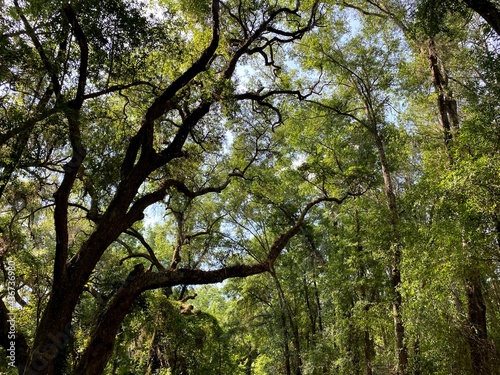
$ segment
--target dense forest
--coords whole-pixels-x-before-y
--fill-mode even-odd
[[[26,375],[236,374],[249,375],[500,374],[500,0],[471,0],[3,0],[0,8],[0,373]]]

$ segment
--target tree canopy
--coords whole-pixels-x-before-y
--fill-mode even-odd
[[[8,374],[287,374],[497,374],[500,367],[500,208],[500,126],[498,122],[500,5],[497,1],[241,0],[70,1],[6,0],[0,4],[0,261],[3,285],[0,292],[0,368]]]

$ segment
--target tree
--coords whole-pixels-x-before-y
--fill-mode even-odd
[[[332,98],[319,103],[331,116],[344,116],[352,123],[363,128],[367,136],[373,139],[373,147],[376,152],[383,182],[382,185],[388,210],[382,215],[388,219],[384,226],[389,228],[387,248],[387,252],[391,254],[390,271],[393,296],[393,313],[397,355],[397,374],[405,374],[408,364],[408,357],[402,317],[401,278],[401,261],[404,244],[402,238],[395,180],[393,174],[394,168],[391,163],[387,150],[389,146],[387,139],[393,131],[393,126],[388,119],[387,108],[391,104],[390,88],[394,81],[397,67],[391,64],[391,55],[397,52],[397,42],[388,33],[395,33],[394,29],[388,31],[382,30],[382,26],[372,23],[370,27],[362,27],[358,35],[352,37],[349,42],[339,47],[320,40],[318,48],[321,69],[336,82],[337,89]],[[378,40],[370,40],[370,35],[377,35]]]
[[[461,259],[462,268],[456,264],[462,277],[462,285],[457,287],[463,291],[461,297],[455,292],[456,307],[461,315],[467,314],[467,319],[463,324],[463,335],[468,342],[473,372],[479,374],[491,372],[491,350],[488,343],[486,302],[483,295],[484,283],[484,272],[489,272],[480,261],[485,257],[471,255],[481,253],[490,246],[474,235],[481,228],[495,226],[487,214],[480,214],[471,209],[469,198],[473,195],[459,193],[452,184],[448,185],[439,181],[450,181],[469,169],[470,138],[461,134],[464,130],[470,135],[468,128],[474,103],[478,98],[478,79],[489,87],[488,79],[476,77],[468,65],[469,59],[481,50],[491,59],[486,42],[473,53],[457,41],[468,39],[471,34],[478,38],[475,27],[488,31],[479,21],[468,28],[469,34],[462,33],[466,24],[473,16],[461,2],[446,2],[422,1],[415,5],[414,19],[408,11],[406,18],[400,17],[396,21],[409,37],[420,49],[428,61],[437,104],[438,117],[440,122],[444,148],[446,152],[445,164],[437,162],[438,168],[428,165],[424,177],[434,176],[435,187],[449,186],[439,192],[439,196],[450,200],[445,204],[435,202],[432,206],[432,222],[440,217],[451,222],[447,228],[455,233],[447,239],[451,251]],[[398,12],[386,5],[378,8],[388,17],[395,18]],[[476,2],[477,8],[467,1],[463,3],[477,11],[480,7],[484,11],[484,2]],[[488,2],[490,15],[494,17],[494,5]],[[481,236],[488,238],[488,228]],[[492,19],[481,15],[491,24]],[[478,131],[473,137],[481,137]],[[442,222],[435,227],[443,227]],[[465,298],[465,304],[459,298]],[[425,180],[424,185],[430,187]]]
[[[11,0],[3,3],[0,19],[0,263],[3,283],[0,294],[0,362],[11,373],[31,374],[234,373],[261,375],[272,373],[297,374],[492,374],[499,366],[500,322],[499,254],[500,250],[498,84],[500,77],[496,1],[337,1],[239,0],[130,2],[125,0],[53,2]]]
[[[270,77],[279,71],[279,47],[293,43],[317,25],[321,15],[318,2],[304,4],[238,3],[213,1],[209,9],[205,3],[194,1],[188,9],[174,2],[159,3],[151,10],[116,0],[101,5],[94,2],[33,2],[26,4],[16,1],[3,5],[1,54],[10,57],[1,69],[3,101],[1,146],[3,158],[1,189],[3,204],[18,208],[20,199],[8,200],[9,188],[23,181],[38,180],[45,194],[35,197],[36,210],[22,207],[29,217],[38,211],[34,221],[52,220],[54,227],[54,249],[47,254],[53,266],[50,281],[50,295],[42,301],[40,320],[33,329],[33,339],[24,340],[23,332],[18,332],[16,365],[21,373],[55,374],[70,371],[75,374],[101,374],[111,354],[117,332],[140,294],[146,290],[177,285],[215,283],[231,277],[243,277],[269,271],[286,244],[298,231],[308,211],[320,202],[329,201],[340,203],[343,198],[323,195],[311,198],[300,211],[295,222],[276,237],[266,256],[257,262],[224,264],[210,270],[187,263],[180,252],[189,236],[184,232],[183,211],[178,212],[174,200],[185,199],[185,206],[203,200],[206,195],[220,193],[236,179],[247,179],[250,166],[261,163],[267,150],[262,147],[272,127],[283,121],[277,97],[304,99],[304,94],[264,79],[258,91],[237,82],[236,70],[241,63],[256,64],[261,58]],[[81,307],[82,295],[105,270],[100,261],[119,244],[127,248],[125,233],[134,237],[149,251],[146,257],[133,251],[129,256],[145,258],[149,266],[137,263],[94,311],[95,322],[86,346],[70,364],[70,354],[75,314]],[[144,219],[146,209],[162,201],[175,216],[179,226],[179,245],[170,264],[166,264],[144,240],[137,223]],[[228,134],[247,135],[245,148],[228,154],[223,148],[231,146]],[[7,247],[2,260],[20,259],[21,253]],[[16,291],[26,293],[29,300],[36,284],[19,285]],[[2,304],[3,330],[9,310]],[[255,123],[268,124],[265,128],[251,130]],[[160,18],[154,15],[155,11],[165,12]]]

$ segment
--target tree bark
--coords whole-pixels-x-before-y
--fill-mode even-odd
[[[486,307],[482,293],[482,288],[480,274],[474,265],[468,265],[473,269],[472,276],[465,280],[468,311],[468,329],[469,327],[468,340],[472,366],[476,375],[485,375],[490,373],[490,367],[486,320]],[[438,96],[437,106],[439,110],[441,123],[443,127],[443,137],[450,164],[453,165],[454,161],[452,153],[452,141],[457,136],[459,127],[459,119],[457,105],[451,90],[448,85],[448,76],[446,68],[440,59],[433,38],[428,40],[428,56],[430,63],[430,68],[433,79],[434,89]],[[480,0],[477,6],[483,6],[479,3],[488,3]]]
[[[158,369],[160,369],[160,361],[158,357],[159,348],[158,345],[158,331],[155,329],[153,333],[153,337],[151,338],[148,356],[147,365],[146,375],[151,375],[155,374]]]
[[[187,284],[192,285],[217,283],[229,278],[238,277],[245,277],[271,271],[275,261],[288,242],[299,230],[308,211],[317,204],[326,200],[332,200],[340,203],[342,199],[322,197],[310,202],[302,211],[297,220],[288,231],[277,237],[271,246],[267,259],[260,263],[245,265],[237,265],[210,271],[180,268],[167,270],[160,272],[144,272],[142,265],[138,265],[108,304],[92,333],[91,339],[73,373],[75,375],[100,375],[104,369],[113,351],[114,342],[123,320],[132,307],[138,295],[144,291],[159,288]],[[300,355],[297,361],[300,370]]]
[[[494,2],[486,0],[464,0],[468,7],[472,9],[480,15],[493,29],[500,36],[500,12]]]
[[[317,285],[316,280],[313,281],[314,287],[314,291],[317,308],[317,312],[318,328],[320,333],[322,334],[324,330],[323,326],[322,317],[322,307],[319,294],[319,290]]]
[[[402,298],[400,290],[401,282],[401,278],[400,269],[402,253],[402,248],[399,230],[399,214],[397,208],[396,196],[393,185],[387,158],[382,137],[379,132],[376,123],[371,128],[375,141],[381,165],[384,182],[384,189],[388,205],[392,232],[391,249],[392,254],[391,277],[390,275],[393,295],[393,316],[397,355],[398,360],[397,371],[397,375],[405,375],[408,365],[408,351],[405,342],[405,331],[401,315],[402,303]]]
[[[292,333],[291,338],[294,348],[294,352],[290,353],[289,347],[288,349],[289,353],[289,357],[293,358],[293,362],[287,361],[293,364],[290,371],[296,375],[301,375],[302,360],[301,362],[301,352],[300,339],[297,326],[294,320],[294,316],[291,311],[283,290],[279,281],[278,277],[273,269],[271,273],[274,279],[277,290],[281,313],[284,332],[288,337],[289,335],[287,325],[288,320],[290,327]]]
[[[450,161],[453,162],[453,157],[451,147],[452,140],[457,136],[459,128],[459,120],[456,100],[454,99],[452,91],[449,87],[448,82],[449,82],[448,73],[443,63],[440,59],[433,39],[429,38],[427,42],[427,53],[430,65],[430,70],[433,82],[434,89],[437,96],[437,107],[439,112],[439,116],[442,127],[444,144],[446,148],[447,155]]]
[[[79,65],[62,90],[62,78],[57,76],[58,70],[44,50],[42,42],[21,12],[17,0],[14,3],[50,80],[56,103],[62,108],[67,120],[67,129],[72,153],[70,162],[64,166],[64,175],[55,194],[54,220],[56,231],[56,246],[53,283],[50,297],[36,331],[31,352],[26,362],[25,374],[51,375],[63,372],[61,365],[65,360],[71,337],[71,321],[84,287],[106,249],[126,230],[137,221],[142,220],[144,209],[164,198],[168,189],[174,187],[169,179],[158,190],[138,197],[138,191],[152,172],[164,166],[174,159],[185,157],[184,146],[193,128],[210,110],[213,103],[221,99],[224,90],[223,85],[207,94],[205,99],[192,103],[171,142],[158,153],[153,146],[155,121],[177,105],[180,93],[201,73],[207,70],[214,58],[219,45],[220,34],[219,19],[219,0],[212,0],[212,33],[210,43],[195,61],[157,97],[145,112],[139,130],[130,140],[120,169],[121,179],[116,182],[116,191],[103,215],[96,219],[96,228],[70,259],[68,209],[70,196],[76,192],[73,186],[85,156],[85,149],[82,144],[80,130],[80,111],[85,100],[94,96],[86,93],[89,57],[89,50],[85,35],[71,6],[66,4],[62,10],[80,50]],[[341,200],[322,197],[308,204],[293,227],[275,240],[264,263],[234,266],[211,271],[179,269],[145,273],[139,272],[127,281],[109,302],[95,327],[89,343],[75,369],[75,373],[100,374],[112,352],[114,339],[124,316],[128,313],[136,297],[145,290],[182,284],[214,283],[232,277],[244,277],[268,271],[290,239],[297,233],[308,210],[320,202]],[[280,30],[275,27],[282,15],[300,17],[298,10],[284,7],[269,10],[259,26],[245,31],[243,39],[219,75],[220,82],[228,82],[231,78],[239,58],[246,53],[265,55],[272,44],[285,44],[300,38],[317,23],[316,14],[320,2],[315,2],[306,25],[297,23],[297,30]],[[246,100],[273,107],[264,100],[280,91],[271,91],[262,96],[252,93],[236,99]],[[267,40],[264,35],[270,33],[287,37]],[[62,95],[67,92],[75,93],[73,100],[65,101]],[[261,45],[257,45],[263,38],[267,41]],[[203,193],[210,191],[202,188]],[[69,87],[74,82],[76,87]]]
[[[365,366],[365,375],[372,375],[373,373],[373,365],[372,363],[373,359],[373,355],[375,351],[374,347],[374,343],[370,336],[369,330],[365,330],[364,333],[364,344]]]
[[[469,328],[468,337],[472,366],[475,375],[487,375],[491,374],[489,355],[490,350],[488,342],[486,318],[486,308],[482,292],[481,280],[479,274],[475,273],[466,279],[466,289],[468,313],[468,318]]]
[[[249,344],[248,349],[248,354],[245,363],[245,375],[252,375],[252,366],[255,360],[258,356],[259,355],[256,349],[252,348],[252,344]]]
[[[414,360],[413,371],[413,375],[420,375],[422,374],[421,370],[421,366],[420,345],[420,339],[418,335],[418,333],[416,339],[415,337],[414,346]]]
[[[310,300],[308,286],[307,281],[305,275],[302,280],[303,282],[304,293],[306,304],[311,330],[311,334],[314,341],[314,337],[316,333],[316,324],[317,312],[315,312],[312,305]]]
[[[381,168],[383,180],[383,186],[389,212],[389,217],[391,233],[391,238],[389,248],[392,257],[391,264],[390,280],[392,288],[393,300],[392,306],[397,357],[397,365],[396,371],[397,375],[405,375],[408,365],[408,351],[405,342],[405,331],[401,315],[402,303],[402,298],[400,290],[401,282],[401,277],[400,270],[402,254],[402,242],[399,225],[399,216],[395,190],[385,149],[384,140],[379,128],[381,122],[380,115],[377,110],[379,103],[375,103],[372,94],[374,90],[370,82],[357,74],[344,65],[339,65],[350,73],[352,86],[356,88],[359,96],[363,101],[366,117],[365,121],[348,115],[370,132],[374,139]],[[345,115],[345,112],[336,110],[336,112]]]

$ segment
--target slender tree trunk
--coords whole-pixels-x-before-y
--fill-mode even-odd
[[[490,374],[490,366],[486,319],[486,307],[482,292],[481,279],[479,271],[475,269],[474,265],[470,265],[473,271],[471,276],[465,280],[468,314],[468,340],[472,366],[476,375],[483,375]],[[457,105],[456,101],[448,84],[448,74],[445,65],[438,55],[434,40],[431,37],[428,42],[428,56],[430,63],[430,69],[433,81],[435,91],[438,96],[437,104],[440,115],[440,119],[443,130],[443,137],[450,165],[454,165],[452,143],[459,130],[459,119]]]
[[[278,300],[279,304],[281,325],[283,337],[283,352],[284,356],[285,364],[286,375],[292,375],[291,358],[291,354],[289,344],[290,339],[290,335],[288,331],[286,314],[285,313],[285,301],[284,301],[281,293],[281,289],[279,286],[279,281],[274,271],[273,270],[272,275],[276,285],[278,293]]]
[[[397,375],[405,375],[408,364],[408,353],[406,345],[404,341],[405,335],[405,331],[401,315],[402,297],[399,288],[401,284],[401,279],[399,267],[401,262],[401,252],[400,245],[396,245],[396,249],[394,251],[391,278],[393,293],[393,316],[398,358],[398,362]]]
[[[288,319],[292,333],[291,337],[294,348],[293,357],[293,367],[291,367],[291,370],[294,374],[299,375],[301,374],[301,370],[302,364],[301,357],[300,340],[298,331],[298,327],[294,324],[293,315],[290,310],[289,306],[286,301],[284,293],[278,278],[274,270],[272,273],[277,289],[280,303],[280,307],[282,311],[282,318],[285,329],[286,330]],[[292,354],[289,350],[289,358],[292,358]],[[289,364],[292,364],[292,362],[289,361]],[[288,336],[288,330],[287,333]]]
[[[439,58],[435,43],[433,39],[429,38],[427,45],[427,53],[430,65],[430,70],[432,77],[434,88],[437,95],[437,104],[440,120],[442,127],[444,144],[446,148],[447,155],[451,162],[453,162],[453,156],[451,150],[451,143],[453,139],[457,135],[459,127],[459,120],[456,100],[454,99],[452,91],[449,87],[448,82],[449,82],[448,73],[441,59]]]
[[[256,349],[252,348],[252,346],[250,343],[248,347],[248,352],[247,359],[245,363],[245,375],[252,375],[252,366],[255,360],[258,356],[258,353]]]
[[[382,137],[379,132],[375,122],[371,129],[374,136],[379,158],[381,165],[384,182],[384,190],[388,204],[392,234],[391,247],[392,256],[391,273],[390,277],[393,295],[393,317],[398,361],[396,370],[398,375],[404,375],[408,366],[408,351],[405,342],[405,331],[401,315],[402,303],[402,297],[400,292],[401,280],[400,268],[402,255],[402,248],[399,230],[399,216],[397,206],[396,198]]]
[[[303,281],[304,293],[305,297],[308,315],[310,323],[310,336],[313,336],[312,337],[309,344],[313,347],[315,340],[316,328],[316,324],[317,314],[311,302],[311,299],[309,295],[309,289],[306,277],[304,274]]]
[[[421,375],[420,354],[420,339],[418,333],[414,343],[414,360],[413,371],[413,375]]]
[[[374,350],[374,345],[373,341],[370,336],[369,330],[365,330],[364,333],[364,344],[365,366],[365,375],[372,375],[373,373],[373,369],[372,362]]]
[[[322,307],[319,294],[319,290],[318,289],[316,280],[314,280],[314,290],[317,308],[317,312],[318,328],[320,333],[322,333],[324,329],[323,327],[322,316]]]
[[[405,331],[401,315],[402,303],[402,297],[400,292],[401,280],[401,275],[400,270],[402,254],[402,244],[399,226],[399,216],[396,199],[396,196],[385,149],[384,141],[379,129],[380,120],[377,111],[377,106],[373,100],[371,84],[358,76],[352,78],[354,86],[356,86],[359,96],[363,99],[366,113],[366,121],[359,121],[372,135],[374,139],[382,172],[384,184],[384,193],[386,198],[389,211],[389,217],[391,233],[390,248],[391,257],[392,255],[390,276],[393,298],[393,316],[397,358],[396,375],[405,375],[408,364],[408,351],[405,342]]]
[[[363,333],[364,358],[365,368],[365,375],[372,375],[372,361],[374,353],[375,353],[372,340],[370,337],[370,333],[368,329],[365,329]],[[363,241],[362,237],[361,228],[361,223],[358,208],[355,212],[356,224],[356,242],[357,254],[360,259],[362,259],[364,251]],[[364,285],[361,289],[361,297],[363,301],[367,302],[364,307],[364,311],[368,313],[370,305],[369,302],[371,302],[367,292],[367,289]],[[363,262],[360,262],[359,267],[359,272],[358,276],[360,279],[367,277],[367,270]]]
[[[281,311],[280,315],[282,328],[283,338],[283,346],[285,365],[286,375],[290,375],[292,374],[291,369],[291,363],[290,359],[291,357],[289,345],[289,335],[286,322],[286,317],[284,312],[281,305],[280,305]]]
[[[300,338],[297,324],[293,324],[292,327],[294,349],[294,357],[295,371],[294,371],[296,375],[301,375],[302,371],[302,362],[301,351]],[[293,319],[293,316],[289,315],[289,319]]]
[[[349,307],[348,316],[349,321],[348,326],[348,333],[349,335],[346,344],[346,352],[348,353],[352,365],[353,375],[361,375],[361,370],[359,350],[360,345],[359,340],[359,329],[351,323],[352,315],[352,310],[354,306],[355,302],[351,300],[351,306]]]
[[[489,348],[487,335],[486,314],[486,308],[482,292],[481,280],[478,273],[475,273],[466,279],[466,290],[468,311],[469,331],[469,335],[468,339],[473,370],[475,375],[486,375],[491,374],[489,358]]]
[[[310,231],[306,230],[305,225],[303,228],[303,233],[313,253],[313,256],[311,256],[311,268],[313,271],[312,281],[315,306],[313,306],[312,297],[309,297],[309,294],[307,286],[306,279],[304,278],[305,291],[306,295],[306,299],[309,310],[310,318],[312,329],[312,334],[315,335],[319,330],[320,334],[323,330],[321,306],[319,292],[316,280],[317,276],[317,268],[319,264],[323,264],[324,260],[320,252],[316,246],[313,235]]]
[[[153,333],[153,337],[151,339],[148,358],[146,375],[151,375],[156,373],[156,372],[160,367],[160,361],[158,357],[158,334],[156,328]]]

